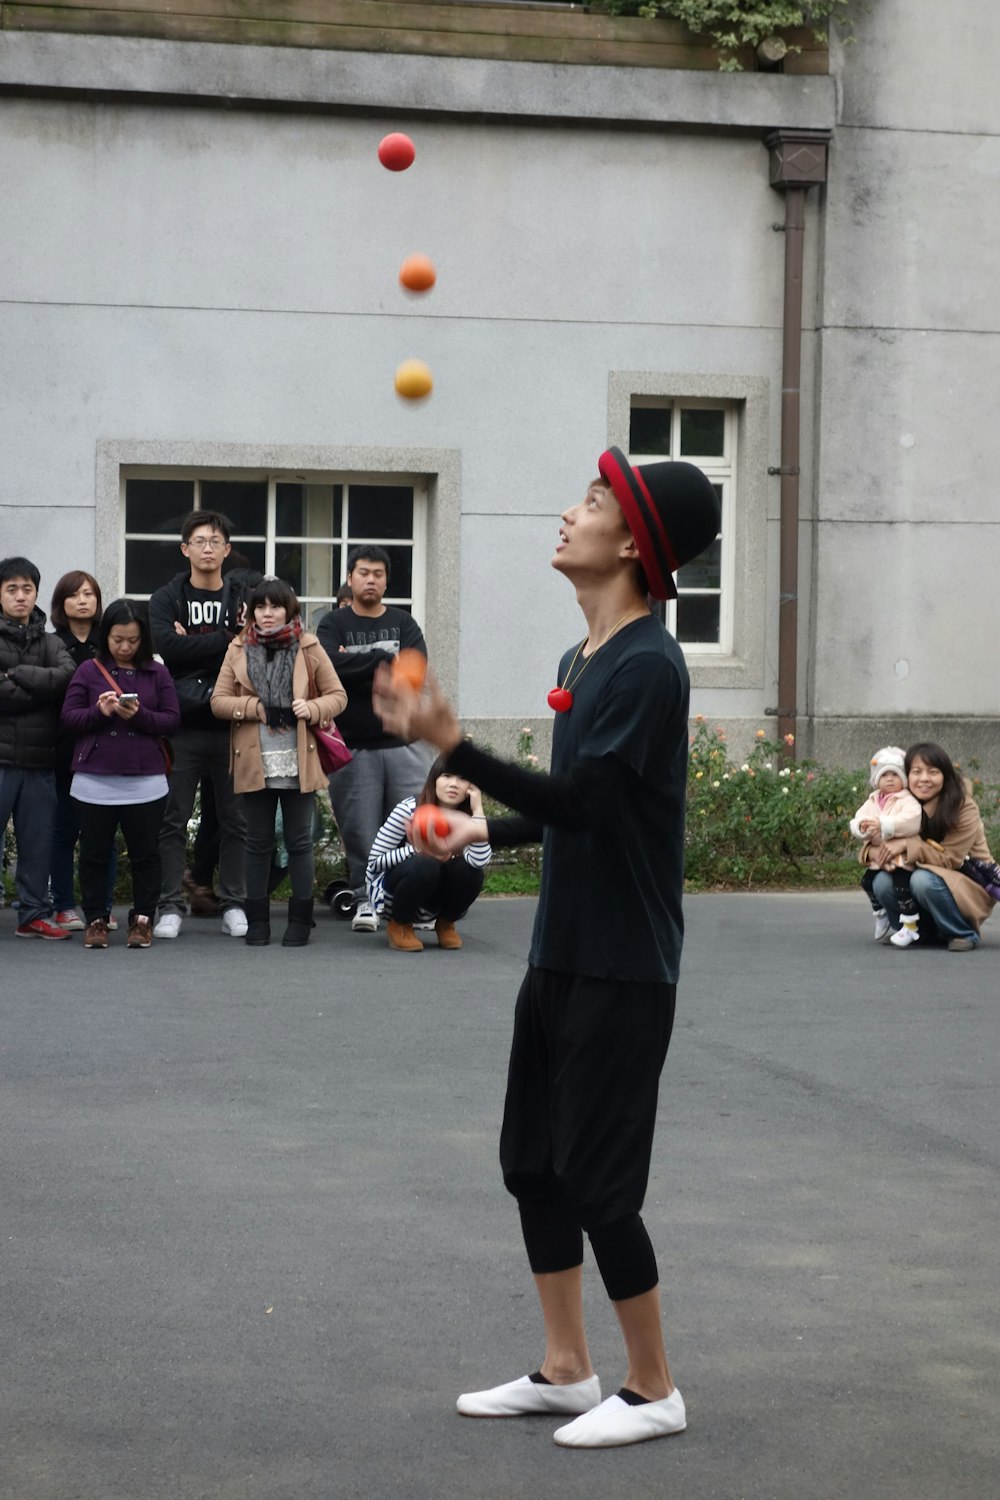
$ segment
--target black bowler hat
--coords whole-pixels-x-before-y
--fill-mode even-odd
[[[611,486],[637,547],[652,597],[663,600],[678,597],[672,574],[701,553],[719,533],[721,515],[720,500],[706,475],[697,467],[684,461],[666,461],[632,467],[620,449],[611,446],[599,459],[599,473]]]

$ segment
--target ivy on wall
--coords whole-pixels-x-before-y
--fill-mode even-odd
[[[802,4],[789,0],[591,0],[592,8],[603,10],[610,14],[640,16],[650,19],[665,18],[681,22],[693,33],[707,35],[720,53],[720,68],[725,71],[738,71],[742,66],[734,54],[745,46],[756,47],[787,30],[811,26],[818,40],[826,41],[826,24],[832,19],[839,22],[843,30],[850,30],[849,10],[852,0],[803,0]],[[800,50],[788,43],[788,50]]]

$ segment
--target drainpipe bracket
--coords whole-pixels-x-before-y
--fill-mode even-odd
[[[801,470],[799,466],[784,465],[786,466],[769,466],[766,473],[770,476],[800,476]]]

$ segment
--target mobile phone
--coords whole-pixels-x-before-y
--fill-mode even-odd
[[[139,700],[137,693],[124,693],[120,695],[120,702],[124,704],[137,704]]]

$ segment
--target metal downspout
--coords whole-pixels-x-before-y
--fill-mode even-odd
[[[826,163],[829,132],[779,130],[764,138],[771,154],[771,185],[785,194],[785,223],[773,226],[785,234],[784,266],[780,466],[769,468],[768,473],[780,475],[780,534],[777,709],[767,711],[777,714],[779,738],[797,735],[799,519],[801,411],[800,395],[801,373],[805,193],[810,186],[826,181]],[[795,757],[795,739],[786,754]]]

